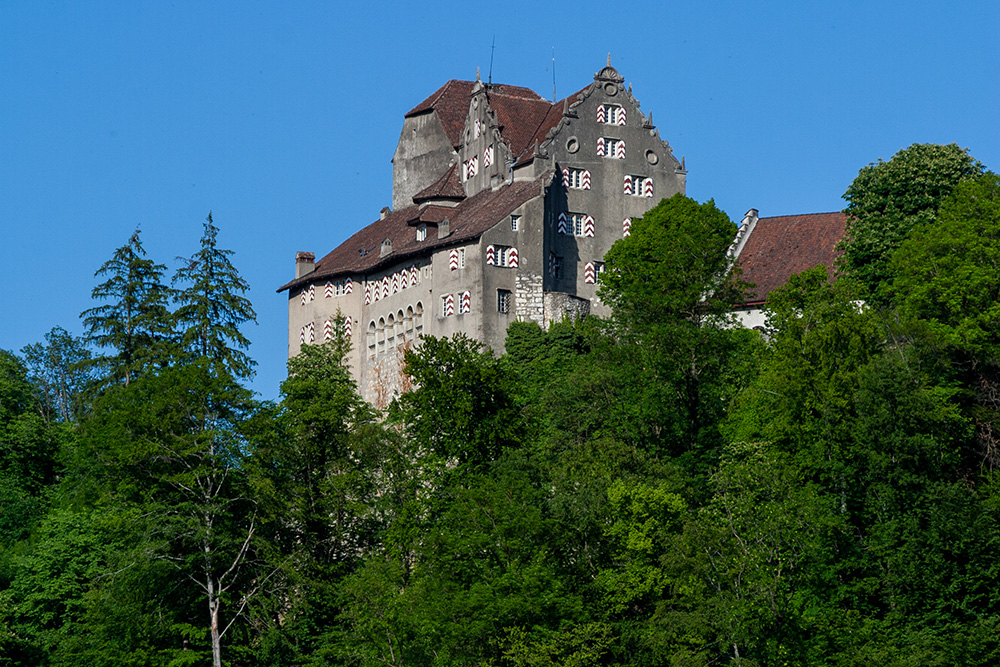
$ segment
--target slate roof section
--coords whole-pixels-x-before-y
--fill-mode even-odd
[[[347,274],[365,274],[374,272],[383,267],[401,262],[407,258],[430,254],[432,250],[478,237],[526,202],[544,194],[544,188],[552,182],[551,173],[546,173],[537,179],[506,184],[495,190],[485,190],[463,201],[448,212],[450,235],[443,239],[437,238],[435,229],[429,229],[425,241],[417,242],[414,227],[406,224],[421,215],[421,207],[413,206],[387,213],[385,217],[375,221],[356,233],[317,262],[313,271],[280,287],[279,292],[322,279]],[[380,258],[380,248],[386,238],[391,239],[393,252]]]
[[[756,285],[748,296],[747,305],[757,305],[763,303],[771,292],[784,285],[792,275],[820,265],[825,265],[832,281],[834,263],[838,256],[835,246],[845,233],[846,215],[842,212],[822,213],[759,218],[751,232],[737,260],[737,265],[742,271],[742,279]]]

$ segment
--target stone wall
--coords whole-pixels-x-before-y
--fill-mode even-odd
[[[514,297],[516,308],[516,316],[518,320],[535,322],[541,326],[545,326],[545,306],[543,290],[544,279],[542,275],[523,273],[519,272],[516,277],[516,291]]]

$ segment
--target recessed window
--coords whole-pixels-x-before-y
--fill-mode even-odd
[[[512,231],[519,231],[521,218],[521,215],[513,214],[510,216],[511,228]]]
[[[624,179],[624,194],[638,197],[647,196],[652,196],[652,184],[651,180],[642,175],[629,174]]]
[[[502,289],[497,289],[497,313],[510,313],[511,297],[511,291]]]
[[[608,104],[598,106],[598,122],[611,125],[625,125],[625,109],[620,105]]]
[[[590,189],[591,179],[589,170],[570,168],[565,168],[563,172],[564,180],[564,186],[572,189]]]
[[[458,250],[458,264],[460,270],[466,268],[466,250],[463,248]]]
[[[625,142],[621,139],[609,137],[600,137],[598,140],[597,152],[599,156],[618,159],[625,159]]]

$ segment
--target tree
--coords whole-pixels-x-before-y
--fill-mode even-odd
[[[932,224],[936,221],[938,208],[959,182],[980,175],[985,167],[956,145],[914,144],[896,153],[887,163],[881,160],[862,168],[843,196],[848,203],[845,212],[848,217],[846,233],[839,246],[841,252],[840,269],[860,283],[868,302],[882,306],[887,305],[891,298],[892,271],[890,261],[893,253],[915,228]]]
[[[741,335],[731,327],[731,305],[741,301],[742,284],[729,270],[727,253],[735,228],[729,218],[710,201],[701,204],[679,194],[661,202],[633,224],[631,235],[616,242],[606,256],[607,270],[602,274],[599,295],[613,310],[614,335],[620,343],[615,361],[632,384],[633,395],[624,399],[638,411],[635,418],[646,434],[647,445],[677,456],[686,455],[691,465],[705,465],[708,452],[719,444],[716,426],[732,386],[725,374]]]
[[[950,369],[971,391],[982,459],[991,469],[1000,465],[1000,264],[1000,176],[989,173],[957,185],[952,196],[942,203],[935,226],[915,229],[893,258],[892,267],[897,276],[893,287],[899,296],[901,314],[925,332],[924,336],[940,349],[951,365]]]
[[[177,308],[175,316],[181,339],[181,345],[190,354],[207,358],[213,367],[218,366],[226,369],[239,379],[252,378],[255,362],[243,351],[251,344],[238,328],[245,322],[256,322],[256,315],[249,300],[243,296],[250,287],[229,260],[232,251],[218,248],[217,242],[218,229],[213,223],[211,211],[204,225],[201,247],[174,276],[173,284],[187,284],[186,288],[176,293]]]
[[[79,421],[86,406],[86,393],[93,381],[90,351],[86,348],[83,340],[74,337],[61,327],[55,327],[45,335],[46,344],[36,343],[23,348],[22,352],[29,370],[29,375],[37,387],[43,417],[48,421],[74,423]]]
[[[92,290],[92,299],[110,302],[82,312],[88,337],[101,348],[110,348],[114,353],[96,359],[105,372],[104,384],[129,383],[148,370],[167,363],[174,334],[171,315],[168,308],[172,290],[160,281],[166,266],[148,260],[140,239],[140,231],[136,228],[126,244],[115,251],[112,257],[97,270],[94,276],[108,276],[107,280]]]

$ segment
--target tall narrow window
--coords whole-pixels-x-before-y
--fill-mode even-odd
[[[510,216],[511,228],[512,231],[519,231],[520,225],[521,215],[513,214]]]
[[[416,241],[421,242],[425,240],[427,235],[427,230],[426,225],[421,225],[417,226],[416,231]]]
[[[419,338],[422,333],[423,325],[423,307],[421,302],[418,302],[415,307],[414,312],[414,326],[416,337]]]
[[[509,313],[510,309],[511,291],[502,289],[497,289],[497,312],[502,313]]]
[[[367,335],[368,355],[370,359],[374,359],[376,356],[376,325],[373,320],[369,325]]]

